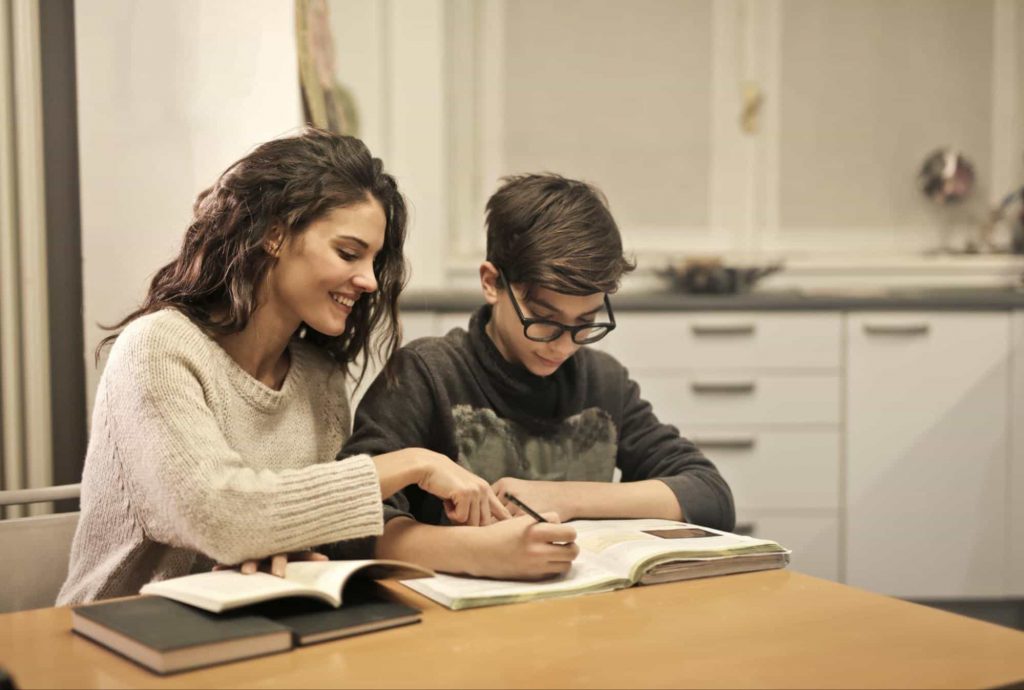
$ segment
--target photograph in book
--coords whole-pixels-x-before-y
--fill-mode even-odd
[[[453,610],[615,590],[639,584],[651,584],[785,567],[789,561],[790,551],[773,541],[734,534],[696,525],[660,519],[622,519],[618,520],[578,520],[569,522],[576,530],[580,554],[566,575],[553,579],[537,582],[508,581],[439,574],[434,577],[402,581],[403,585]]]

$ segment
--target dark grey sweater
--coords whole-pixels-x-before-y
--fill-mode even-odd
[[[539,377],[503,358],[483,329],[490,317],[490,306],[484,306],[471,319],[468,332],[458,327],[445,336],[415,340],[397,352],[392,362],[398,385],[388,386],[382,375],[371,386],[357,410],[353,433],[338,458],[367,454],[374,455],[408,447],[423,447],[445,454],[491,483],[505,476],[535,480],[611,481],[617,465],[625,482],[659,478],[674,491],[687,521],[725,530],[734,528],[735,515],[731,492],[715,466],[673,426],[661,424],[624,367],[609,354],[584,347],[549,377]],[[444,524],[441,501],[413,486],[389,499],[384,518],[407,512],[423,523]]]

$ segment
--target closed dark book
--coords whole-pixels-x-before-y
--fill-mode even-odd
[[[344,592],[344,603],[339,609],[320,601],[303,598],[293,598],[274,601],[246,608],[247,612],[264,616],[293,630],[296,644],[305,645],[420,622],[421,610],[394,601],[390,601],[379,595],[373,583],[358,580],[346,586]]]
[[[93,640],[158,673],[170,673],[287,650],[292,647],[292,629],[264,617],[246,612],[213,614],[161,597],[142,597],[79,606],[72,610],[72,630]]]

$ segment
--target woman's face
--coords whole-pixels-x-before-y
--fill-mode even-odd
[[[288,236],[279,248],[277,261],[268,275],[268,305],[286,320],[303,323],[328,336],[338,336],[344,332],[347,318],[353,306],[364,294],[376,291],[377,283],[372,263],[384,244],[386,221],[384,210],[376,199],[368,196],[365,201],[334,209],[309,225],[303,233]]]

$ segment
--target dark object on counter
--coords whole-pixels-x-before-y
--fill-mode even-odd
[[[0,690],[18,690],[12,678],[7,671],[0,667]]]
[[[993,217],[996,222],[1002,219],[1009,219],[1011,242],[1010,248],[1013,253],[1024,254],[1024,186],[1007,194],[993,212]]]
[[[702,259],[700,260],[689,260],[670,266],[656,273],[670,280],[674,290],[698,294],[733,294],[747,292],[761,279],[782,269],[782,262],[758,266],[727,266],[717,259]]]

